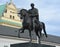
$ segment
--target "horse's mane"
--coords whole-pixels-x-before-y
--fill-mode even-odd
[[[27,10],[26,9],[22,9],[19,11],[26,11],[27,13]]]

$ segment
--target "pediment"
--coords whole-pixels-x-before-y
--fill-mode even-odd
[[[17,10],[16,6],[12,3],[8,5],[8,9],[9,8]]]

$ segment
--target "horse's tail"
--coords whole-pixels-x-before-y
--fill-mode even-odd
[[[47,34],[45,29],[45,25],[42,21],[43,26],[43,30],[46,37],[47,37]]]

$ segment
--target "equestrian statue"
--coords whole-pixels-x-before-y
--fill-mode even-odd
[[[20,28],[18,34],[19,38],[20,37],[19,35],[20,33],[24,33],[24,30],[27,29],[29,31],[30,41],[32,40],[31,31],[33,31],[33,29],[36,34],[37,37],[38,35],[39,40],[42,35],[42,30],[43,30],[46,37],[47,37],[47,34],[45,28],[45,23],[44,22],[40,22],[39,20],[39,16],[38,11],[35,7],[34,9],[34,5],[35,4],[31,3],[31,9],[27,10],[25,9],[21,9],[20,12],[20,16],[21,14],[20,18],[23,19],[22,26],[21,30]],[[34,26],[33,28],[33,24],[34,22]],[[40,36],[39,34],[40,32]]]

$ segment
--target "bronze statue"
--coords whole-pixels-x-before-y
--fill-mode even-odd
[[[31,21],[31,25],[32,23],[31,28],[33,31],[33,20],[35,16],[37,20],[38,19],[39,21],[39,18],[38,9],[34,7],[34,3],[31,3],[31,9],[28,10],[29,15],[30,13]]]
[[[33,37],[31,36],[31,32],[34,29],[37,36],[38,36],[39,39],[41,36],[42,35],[42,28],[44,32],[46,37],[47,37],[47,34],[45,29],[45,24],[44,23],[39,21],[39,14],[38,14],[38,10],[36,8],[34,8],[34,4],[33,3],[31,5],[32,8],[27,11],[26,9],[21,9],[19,14],[21,14],[21,17],[23,19],[22,25],[24,26],[21,29],[19,29],[19,32],[21,31],[21,33],[24,33],[24,30],[27,29],[29,30],[29,36],[30,36],[30,38],[32,40],[32,38],[31,37]],[[35,23],[35,25],[33,29],[33,23]],[[38,34],[40,32],[40,35]],[[33,20],[35,20],[33,21]],[[18,34],[19,35],[19,33]],[[35,19],[34,18],[35,18]],[[21,30],[22,30],[22,31]]]

